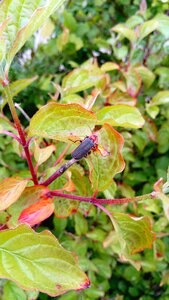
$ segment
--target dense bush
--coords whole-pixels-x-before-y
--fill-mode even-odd
[[[72,0],[67,3],[66,7],[51,16],[37,33],[29,39],[14,60],[9,73],[11,95],[18,104],[17,109],[20,119],[26,128],[25,133],[29,140],[27,147],[33,160],[40,184],[44,184],[57,169],[72,159],[71,153],[79,145],[78,141],[96,132],[100,149],[75,162],[68,170],[49,185],[50,190],[56,190],[55,194],[50,193],[47,187],[37,186],[36,177],[33,183],[30,179],[26,188],[24,178],[30,178],[22,148],[16,139],[17,132],[6,104],[9,99],[7,79],[2,70],[2,92],[0,127],[1,131],[0,156],[1,193],[0,198],[2,204],[0,216],[2,232],[8,235],[5,239],[10,239],[10,234],[15,227],[18,236],[30,229],[20,229],[20,223],[26,223],[33,227],[35,232],[41,232],[45,229],[50,230],[65,249],[77,253],[79,266],[88,276],[91,282],[90,288],[79,291],[71,291],[57,298],[62,300],[103,299],[138,299],[142,300],[157,299],[165,300],[169,298],[168,277],[169,248],[168,229],[169,209],[167,168],[169,164],[169,68],[169,19],[168,15],[169,5],[163,1],[111,1],[107,0],[83,1]],[[68,287],[59,292],[61,282],[57,283],[56,292],[37,275],[41,287],[24,283],[14,276],[1,270],[0,277],[13,280],[2,280],[2,299],[35,299],[46,300],[53,296],[72,289],[76,290],[80,289],[79,284],[68,283]],[[14,199],[7,196],[7,204],[4,203],[3,193],[7,193],[18,183],[23,191]],[[89,285],[85,276],[76,265],[75,276],[72,270],[72,277],[82,281],[81,290]],[[68,199],[70,194],[76,197],[80,196],[87,197],[89,203],[75,201]],[[54,263],[47,273],[48,280],[51,274],[51,287],[57,275],[51,271],[57,267]],[[4,69],[9,58],[7,53],[5,60],[0,54],[1,68]],[[35,288],[42,293],[21,290],[21,286],[27,289]],[[104,199],[112,199],[106,206],[102,206]],[[6,256],[2,264],[6,262],[6,268],[10,268]],[[65,121],[59,119],[63,113],[67,117]],[[10,182],[9,177],[15,179],[17,175],[18,181]],[[64,259],[68,255],[65,251],[62,255]],[[9,132],[13,134],[13,139],[9,136]],[[0,24],[3,19],[0,13]],[[67,270],[64,264],[63,273]],[[40,248],[36,251],[41,255]],[[20,270],[16,263],[15,268]],[[68,198],[63,197],[64,192]],[[71,271],[67,276],[71,277]]]

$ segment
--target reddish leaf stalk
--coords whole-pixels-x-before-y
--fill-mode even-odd
[[[24,150],[27,162],[31,173],[34,184],[37,185],[38,183],[37,177],[33,166],[29,150],[29,143],[27,143],[24,133],[24,131],[23,131],[17,114],[16,111],[12,98],[10,89],[9,85],[6,85],[4,88],[5,93],[7,98],[11,113],[20,137],[21,144]]]
[[[102,199],[90,197],[76,196],[78,195],[65,194],[58,191],[50,191],[50,195],[53,196],[62,197],[60,198],[65,198],[73,200],[86,202],[94,204],[94,205],[99,204],[111,204],[109,205],[116,204],[123,204],[136,201],[146,200],[147,198],[154,199],[155,197],[154,191],[153,193],[146,194],[141,196],[137,196],[132,198],[128,198],[110,199]]]
[[[3,134],[7,135],[12,137],[19,142],[19,144],[23,145],[22,144],[20,138],[11,132],[10,132],[6,130],[2,130],[0,133]]]

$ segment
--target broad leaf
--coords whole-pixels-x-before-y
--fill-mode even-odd
[[[41,200],[33,204],[27,208],[23,210],[21,214],[18,219],[20,223],[26,223],[30,225],[31,226],[38,224],[48,218],[54,211],[54,203],[52,199],[51,198],[43,197]]]
[[[157,29],[158,29],[159,25],[159,22],[158,21],[154,19],[154,20],[147,21],[145,22],[141,25],[140,24],[139,31],[139,39],[141,40],[143,39],[151,33]]]
[[[39,166],[45,162],[51,155],[56,149],[57,148],[53,145],[50,145],[45,148],[40,148],[37,142],[35,141],[34,140],[35,145],[34,152],[34,156],[36,161],[38,165]]]
[[[102,80],[104,85],[105,81],[105,77],[102,71],[97,67],[93,65],[91,65],[88,69],[78,68],[80,69],[75,69],[66,76],[64,78],[62,82],[63,94],[63,96],[70,94],[72,94],[92,87],[96,85],[96,86],[99,85],[99,82],[102,86]]]
[[[29,78],[21,79],[13,82],[9,85],[11,93],[12,98],[13,97],[20,93],[20,92],[32,83],[39,77],[35,76],[31,78]],[[2,110],[5,105],[6,105],[7,101],[4,91],[2,94],[3,99],[1,104],[1,108]]]
[[[13,59],[16,54],[30,37],[44,22],[60,5],[64,3],[64,0],[25,0],[21,1],[15,0],[12,1],[6,0],[0,2],[0,23],[1,23],[8,19],[7,25],[3,33],[3,37],[5,40],[4,55],[4,59],[0,62],[2,68],[5,61],[5,69],[6,77],[8,77],[8,71],[11,63]]]
[[[11,177],[4,180],[0,183],[0,210],[4,210],[10,206],[12,204],[17,201],[26,187],[26,186],[28,182],[29,181],[19,177]]]
[[[131,106],[135,106],[136,104],[137,99],[134,97],[130,96],[127,92],[123,92],[119,90],[116,90],[115,92],[109,95],[108,99],[110,104],[114,104],[112,105],[119,104],[126,104]]]
[[[108,124],[104,124],[103,128],[97,132],[99,144],[107,151],[109,152],[109,155],[102,157],[100,154],[96,153],[91,153],[91,155],[86,159],[89,166],[90,175],[89,176],[90,180],[92,184],[92,188],[95,190],[103,191],[109,187],[112,183],[112,180],[115,175],[123,170],[125,165],[121,152],[124,141],[123,142],[123,137]]]
[[[30,124],[29,132],[29,136],[37,136],[49,138],[64,141],[69,141],[70,139],[76,141],[79,137],[83,138],[87,135],[90,135],[92,130],[96,123],[96,118],[94,114],[77,104],[72,104],[64,105],[53,103],[49,103],[41,108],[32,118]]]
[[[155,78],[155,76],[153,72],[144,66],[139,66],[134,69],[139,73],[141,77],[143,82],[147,88],[150,87],[153,82]]]
[[[133,30],[129,28],[123,24],[119,24],[115,26],[111,29],[114,31],[121,34],[124,37],[131,41],[132,43],[135,42],[136,38],[136,36],[134,30]]]
[[[57,240],[48,230],[40,233],[36,233],[28,226],[24,224],[17,227],[17,228],[0,232],[0,255],[1,259],[0,274],[1,278],[7,278],[19,284],[22,288],[30,290],[38,290],[46,293],[52,296],[57,296],[69,290],[75,289],[76,290],[85,288],[89,286],[89,281],[85,274],[78,267],[76,258],[72,254],[61,247]]]
[[[144,120],[139,111],[137,108],[129,106],[130,105],[122,105],[118,104],[120,105],[109,106],[105,107],[98,111],[97,116],[99,125],[100,124],[102,124],[107,123],[113,126],[118,126],[130,128],[139,128],[143,126],[144,124]]]
[[[8,212],[11,216],[11,217],[8,222],[8,227],[14,227],[18,225],[19,223],[18,219],[23,210],[38,202],[45,197],[49,190],[47,187],[41,186],[34,186],[30,187],[27,187],[24,191],[22,195],[17,202],[12,205],[8,208]]]
[[[131,68],[130,68],[128,72],[123,73],[126,79],[127,86],[127,90],[128,94],[132,97],[137,97],[139,93],[141,86],[141,84],[142,80],[140,74],[135,70],[137,69]]]
[[[164,14],[158,14],[155,18],[155,20],[157,20],[159,24],[158,29],[165,37],[165,38],[169,38],[169,29],[168,31],[169,25],[169,16]]]
[[[112,221],[116,232],[117,232],[119,237],[119,241],[121,245],[121,250],[125,251],[122,253],[129,255],[139,252],[145,249],[146,248],[151,248],[153,242],[155,238],[155,234],[152,231],[152,229],[150,221],[148,217],[132,217],[126,214],[120,213],[113,213],[112,217]]]
[[[22,289],[14,282],[7,280],[3,288],[3,298],[1,299],[6,300],[27,300],[26,292]]]
[[[119,70],[120,68],[121,67],[117,64],[112,62],[108,62],[104,63],[101,67],[101,70],[104,72],[115,70]]]
[[[154,106],[155,105],[168,104],[169,102],[169,90],[165,90],[167,91],[162,91],[157,93],[152,99],[149,105],[151,106],[152,105]]]

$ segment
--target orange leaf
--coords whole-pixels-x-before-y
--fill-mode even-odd
[[[0,211],[4,210],[10,206],[12,204],[18,200],[25,188],[28,182],[28,180],[18,177],[12,177],[4,180],[0,183]]]
[[[46,219],[53,213],[54,209],[54,204],[52,199],[50,198],[44,198],[39,201],[33,204],[27,208],[23,210],[19,217],[20,224],[21,223],[26,223],[30,225],[31,226],[33,226],[41,222]]]

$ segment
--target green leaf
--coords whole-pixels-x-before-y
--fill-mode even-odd
[[[104,80],[104,74],[102,74],[102,71],[97,67],[93,65],[91,65],[87,68],[80,69],[75,69],[66,76],[64,78],[62,82],[63,93],[63,97],[64,96],[68,94],[72,94],[90,88],[94,86],[102,80],[102,77]]]
[[[165,37],[165,38],[169,38],[169,29],[168,31],[169,25],[169,16],[162,14],[158,14],[155,18],[155,20],[157,20],[159,24],[158,29]]]
[[[112,62],[108,62],[104,63],[101,67],[101,70],[104,72],[115,70],[119,70],[120,68],[121,67],[117,64]]]
[[[32,290],[38,290],[46,293],[52,296],[56,296],[73,289],[78,290],[89,286],[89,281],[85,274],[78,267],[76,259],[71,253],[62,248],[55,237],[48,231],[44,231],[40,233],[36,233],[28,225],[21,225],[14,229],[0,232],[0,254],[1,258],[0,275],[1,277],[9,279],[16,282],[20,286],[25,289]]]
[[[28,182],[29,181],[19,177],[11,177],[4,180],[0,183],[0,210],[4,210],[10,206],[12,204],[17,201],[26,187],[26,186]]]
[[[139,128],[143,126],[144,124],[144,120],[141,114],[137,108],[128,105],[120,104],[119,105],[109,106],[103,108],[97,112],[98,124],[102,124],[107,123],[113,126],[118,126],[130,128]]]
[[[128,71],[128,72],[123,73],[126,79],[127,85],[127,91],[129,95],[133,97],[137,97],[139,93],[141,86],[141,80],[142,82],[140,74],[133,68],[130,68]]]
[[[136,67],[135,69],[140,75],[144,84],[145,84],[146,89],[147,88],[151,86],[155,78],[155,76],[153,72],[144,66],[138,66],[140,67]]]
[[[121,34],[121,35],[129,40],[133,43],[135,42],[136,38],[136,36],[134,30],[133,30],[129,28],[123,24],[119,24],[115,26],[111,29],[114,31]]]
[[[139,31],[139,40],[142,40],[143,39],[151,33],[157,29],[158,29],[159,25],[159,22],[158,21],[154,19],[154,20],[147,21],[145,22],[141,25],[140,24]]]
[[[96,118],[94,114],[77,104],[73,104],[63,105],[55,103],[49,103],[41,108],[33,117],[30,122],[29,132],[29,136],[37,136],[49,138],[58,140],[63,141],[76,140],[80,138],[84,138],[85,136],[90,135],[92,130],[96,123]]]
[[[18,80],[13,82],[9,85],[11,92],[11,96],[13,97],[20,93],[23,90],[32,83],[39,77],[37,76],[35,76],[31,78],[26,78]],[[2,94],[3,100],[2,98],[1,108],[2,110],[5,105],[6,105],[7,101],[4,91]]]
[[[29,0],[25,0],[21,1],[17,0],[9,1],[11,0],[5,0],[0,2],[0,23],[1,23],[8,19],[7,26],[3,32],[3,36],[5,39],[5,44],[4,55],[5,59],[1,63],[1,67],[3,67],[5,61],[5,72],[7,78],[9,68],[11,63],[13,59],[16,54],[30,37],[44,22],[60,5],[64,3],[64,0]]]
[[[120,213],[113,213],[112,220],[115,230],[119,237],[119,241],[121,245],[121,250],[128,255],[132,255],[133,254],[141,251],[146,248],[151,248],[153,242],[155,238],[155,234],[152,231],[151,224],[149,218],[145,216],[146,217],[132,217],[126,214]]]
[[[3,296],[2,300],[27,300],[27,297],[24,291],[19,287],[18,287],[16,283],[11,281],[7,281],[4,286],[3,292]]]
[[[104,124],[104,125],[101,130],[98,131],[98,139],[99,143],[105,150],[109,152],[109,155],[103,157],[98,153],[93,153],[86,159],[89,166],[90,175],[89,176],[94,191],[103,191],[107,189],[112,183],[112,180],[115,175],[123,170],[125,165],[124,162],[123,158],[121,154],[121,150],[123,145],[123,139],[121,135],[116,131],[108,124]]]
[[[169,90],[165,90],[167,91],[162,91],[157,93],[152,99],[149,105],[151,106],[154,105],[152,106],[157,105],[168,104],[169,102]]]
[[[152,106],[149,104],[146,105],[146,110],[147,112],[153,119],[156,118],[156,117],[158,114],[160,110],[158,106],[154,105]]]

